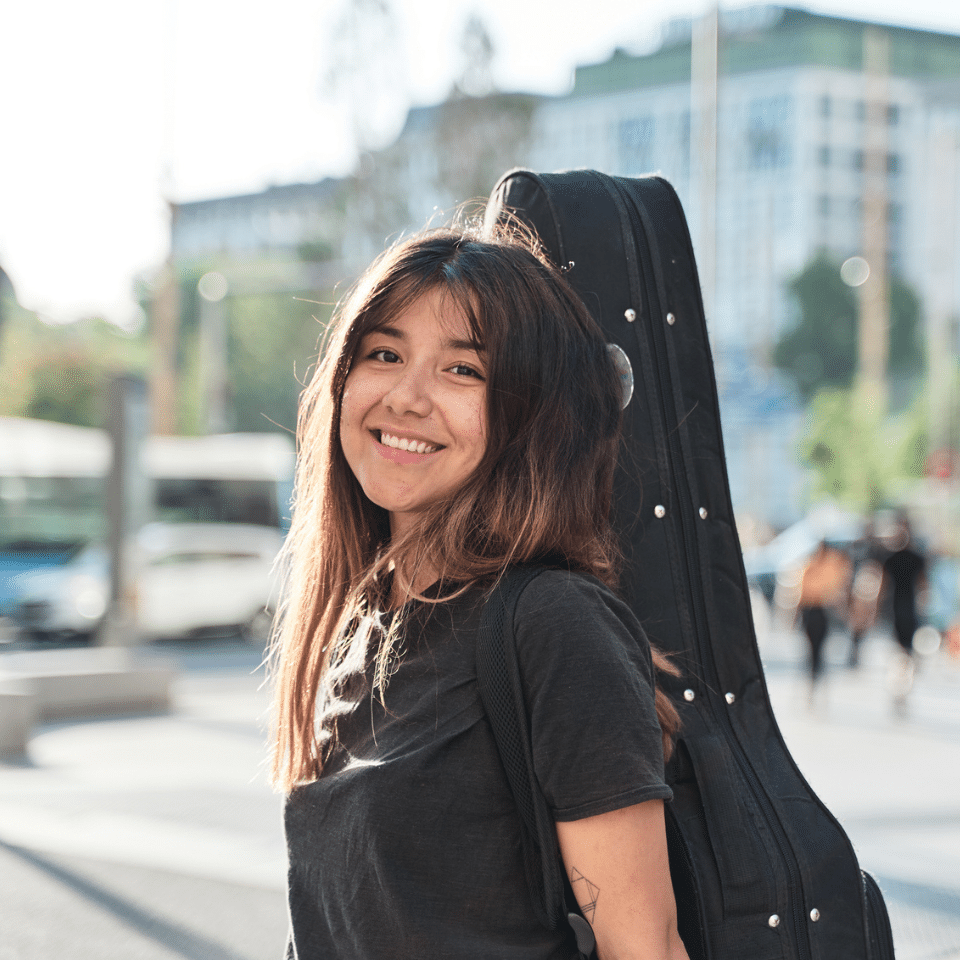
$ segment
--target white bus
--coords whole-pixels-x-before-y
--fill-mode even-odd
[[[0,616],[9,616],[29,571],[65,567],[103,547],[107,540],[106,480],[111,458],[111,441],[106,431],[37,420],[0,417]],[[209,546],[201,556],[202,542],[225,544],[230,536],[249,542],[279,543],[288,523],[294,461],[293,441],[287,434],[226,434],[201,437],[148,436],[141,452],[141,464],[150,488],[153,543],[171,541],[170,530],[179,530],[197,545],[194,562],[213,555]]]

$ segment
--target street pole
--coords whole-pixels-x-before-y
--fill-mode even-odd
[[[950,451],[958,442],[951,429],[951,387],[955,375],[956,349],[953,333],[956,305],[957,228],[958,178],[960,174],[960,130],[947,119],[934,114],[928,140],[930,147],[930,163],[926,180],[929,192],[928,211],[925,221],[927,238],[926,261],[929,279],[925,304],[927,317],[926,334],[929,405],[930,450]]]
[[[200,363],[202,383],[201,397],[202,403],[202,423],[207,434],[222,433],[227,429],[227,329],[223,301],[228,289],[227,279],[220,272],[212,271],[203,275],[198,283],[200,298]]]
[[[141,639],[137,623],[137,576],[139,559],[136,555],[136,535],[148,519],[150,497],[148,483],[142,468],[141,453],[149,419],[146,385],[141,378],[120,375],[112,380],[108,389],[108,429],[112,443],[112,456],[106,491],[110,562],[110,603],[98,643],[104,646],[128,647],[139,643]]]
[[[887,133],[889,101],[888,83],[890,54],[890,36],[882,27],[866,26],[863,33],[864,102],[862,220],[862,255],[869,267],[869,275],[859,288],[858,390],[867,410],[879,423],[885,418],[888,403],[887,370],[889,351],[890,301],[887,260],[888,252],[888,141]]]
[[[176,359],[178,342],[180,311],[179,284],[173,262],[169,257],[155,282],[150,308],[150,324],[152,359],[150,369],[150,401],[152,416],[152,433],[159,435],[171,435],[177,433],[177,374]]]
[[[697,258],[705,312],[708,323],[714,319],[716,288],[717,119],[718,105],[718,40],[719,18],[718,4],[714,2],[700,20],[694,22],[691,50],[691,113],[696,134],[691,139],[693,154],[691,168],[695,173],[699,196],[699,243],[697,249]]]
[[[957,482],[957,440],[953,419],[954,387],[957,374],[956,315],[958,240],[958,181],[960,177],[960,126],[950,112],[933,110],[927,140],[929,147],[926,181],[928,192],[925,220],[927,245],[925,259],[927,274],[925,305],[925,331],[927,374],[929,451],[933,471],[930,478],[935,494],[935,524],[944,546],[955,550],[960,532],[955,506],[951,506]]]

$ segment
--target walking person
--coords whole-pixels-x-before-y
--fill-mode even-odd
[[[891,593],[894,636],[899,646],[899,654],[891,669],[889,683],[895,712],[902,714],[906,709],[907,699],[912,688],[914,674],[913,637],[920,624],[919,609],[921,596],[927,585],[925,558],[915,544],[908,516],[903,512],[899,517],[890,552],[883,564],[885,588]]]
[[[823,650],[830,626],[829,613],[841,609],[847,595],[850,578],[850,561],[846,554],[822,540],[804,568],[802,576],[799,601],[799,611],[804,632],[808,645],[809,704],[813,708],[823,671]]]
[[[883,576],[883,561],[887,554],[876,537],[873,520],[866,523],[861,536],[851,546],[852,573],[847,611],[847,624],[850,634],[850,647],[848,657],[848,666],[855,669],[860,665],[862,643],[865,635],[876,623]]]
[[[656,685],[656,669],[672,669],[647,643],[630,609],[616,595],[617,547],[609,520],[620,415],[620,382],[603,338],[582,303],[529,239],[504,231],[483,238],[468,229],[433,231],[399,243],[373,265],[340,311],[301,409],[295,508],[287,547],[288,593],[272,658],[276,690],[274,781],[286,792],[285,823],[289,860],[290,958],[361,960],[572,960],[580,955],[570,930],[546,930],[534,912],[521,850],[519,817],[477,689],[474,646],[484,598],[512,564],[535,564],[549,568],[526,587],[518,604],[514,635],[530,718],[535,772],[554,817],[564,867],[584,915],[594,929],[599,959],[685,960],[669,873],[663,807],[670,796],[662,766],[678,723],[676,711]]]

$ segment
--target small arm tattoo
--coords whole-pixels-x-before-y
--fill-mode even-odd
[[[573,867],[570,878],[572,889],[585,919],[592,924],[594,917],[599,896],[600,888],[591,882],[577,869]]]

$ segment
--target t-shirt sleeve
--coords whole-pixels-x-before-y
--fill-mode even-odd
[[[664,780],[662,741],[654,703],[653,670],[648,642],[631,610],[595,579],[559,571],[548,571],[535,578],[525,589],[518,602],[514,632],[525,695],[530,716],[534,765],[543,793],[557,820],[577,820],[653,799],[668,799],[673,795]]]

